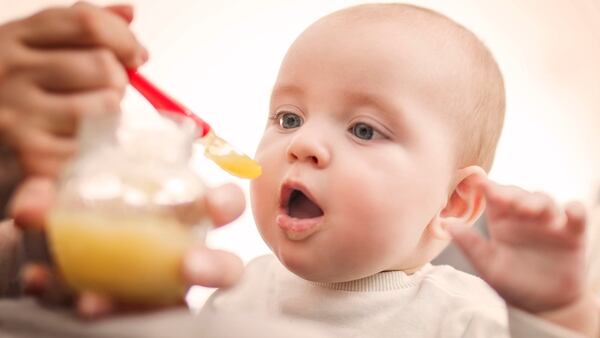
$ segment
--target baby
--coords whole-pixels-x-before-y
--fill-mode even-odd
[[[573,317],[589,305],[582,291],[584,214],[578,204],[569,205],[563,213],[547,196],[496,185],[486,179],[503,123],[505,101],[502,75],[490,52],[470,31],[441,15],[430,10],[402,4],[374,4],[348,8],[322,18],[305,30],[290,48],[282,64],[272,93],[268,123],[255,156],[263,166],[263,175],[251,183],[252,208],[260,233],[275,255],[261,257],[250,263],[240,284],[216,292],[204,308],[208,312],[239,311],[280,315],[289,320],[301,319],[319,323],[337,337],[561,337],[576,335],[567,328],[587,332]],[[446,266],[432,266],[429,262],[447,246],[453,235],[481,275],[508,303],[508,321],[506,304],[484,281]],[[493,239],[490,243],[468,230],[488,204],[488,221]]]
[[[486,179],[502,123],[504,96],[501,75],[488,51],[470,32],[437,13],[407,5],[364,5],[337,12],[312,25],[293,45],[283,63],[272,98],[271,118],[257,154],[266,173],[252,185],[253,207],[260,231],[279,259],[264,256],[251,263],[239,286],[218,291],[206,306],[203,319],[224,330],[236,328],[250,336],[249,324],[278,337],[285,336],[265,325],[294,320],[299,327],[319,322],[318,332],[340,336],[471,337],[508,336],[519,337],[564,337],[594,333],[596,309],[583,289],[585,219],[580,205],[572,204],[561,210],[548,196],[496,185]],[[53,177],[76,148],[74,137],[81,115],[116,113],[127,82],[124,67],[137,67],[149,57],[126,26],[134,18],[131,6],[100,7],[80,2],[68,8],[51,8],[29,18],[1,25],[0,82],[0,140],[12,146],[17,152],[24,173],[30,175],[12,200],[12,212],[22,228],[43,228],[44,213],[52,199],[53,183],[43,175]],[[242,264],[232,255],[200,248],[195,254],[184,257],[181,269],[187,283],[227,287],[237,281]],[[428,263],[454,238],[486,282],[504,298],[503,302],[485,282],[447,267],[434,267]],[[226,223],[242,211],[241,194],[224,193],[211,192],[205,202],[216,224]],[[76,307],[85,316],[110,310],[110,303],[90,303],[88,293],[82,293]],[[468,229],[486,205],[491,242]],[[50,287],[39,278],[24,278],[28,285]],[[250,312],[262,320],[231,321]],[[312,336],[299,329],[296,336]]]

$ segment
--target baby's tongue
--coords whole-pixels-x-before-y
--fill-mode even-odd
[[[289,211],[289,215],[295,218],[314,218],[323,215],[322,210],[315,204],[307,198],[304,194],[300,193],[290,202]]]

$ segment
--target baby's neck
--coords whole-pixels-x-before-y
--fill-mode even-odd
[[[401,271],[408,275],[411,275],[420,270],[427,264],[423,264],[418,266],[404,269],[393,269],[381,271],[384,272],[397,271]]]
[[[385,291],[401,289],[411,287],[417,285],[423,275],[432,267],[428,264],[409,271],[393,270],[380,272],[373,275],[355,280],[340,282],[315,282],[313,284],[332,289],[343,291],[354,291],[358,292],[377,291]]]

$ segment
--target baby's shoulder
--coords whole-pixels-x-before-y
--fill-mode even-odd
[[[255,258],[248,262],[245,268],[245,274],[259,273],[265,271],[265,269],[271,270],[275,268],[278,262],[277,258],[271,254],[264,254],[266,255],[259,256]]]
[[[440,324],[445,330],[456,330],[463,333],[467,330],[480,330],[497,332],[500,336],[507,331],[507,308],[505,303],[487,283],[478,277],[455,269],[451,266],[443,265],[441,266],[433,266],[423,278],[420,287],[422,293],[426,294],[425,298],[436,304],[436,308],[444,315]]]
[[[440,265],[438,266],[432,266],[424,276],[421,283],[421,288],[425,291],[433,293],[440,297],[444,298],[455,306],[460,305],[467,306],[472,305],[505,308],[505,303],[489,285],[479,277],[460,271],[448,265]]]
[[[273,285],[272,280],[275,278],[277,265],[275,256],[270,255],[266,255],[255,258],[246,265],[241,280],[232,287],[223,289],[219,289],[215,291],[205,304],[204,309],[210,308],[224,310],[233,309],[252,309],[258,306],[261,307],[260,300],[265,300],[267,295],[271,294]]]

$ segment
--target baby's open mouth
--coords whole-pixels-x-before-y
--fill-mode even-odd
[[[302,192],[298,190],[292,190],[287,207],[287,211],[289,216],[296,218],[302,219],[307,218],[315,218],[323,215],[323,212],[319,206],[310,199]]]
[[[319,205],[315,202],[301,190],[293,188],[284,188],[282,192],[282,206],[286,213],[291,217],[299,219],[304,219],[315,218],[323,216],[323,212]]]
[[[316,200],[305,187],[298,183],[290,182],[282,186],[280,204],[280,213],[276,219],[277,224],[284,233],[287,239],[298,242],[307,239],[317,232],[323,221],[324,213]]]

